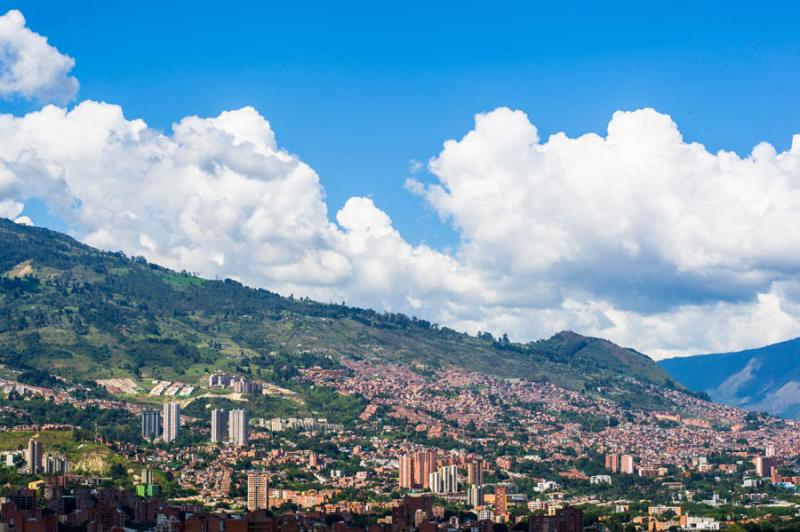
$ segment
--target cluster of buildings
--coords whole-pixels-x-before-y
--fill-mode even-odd
[[[210,436],[211,443],[221,443],[227,440],[231,445],[242,446],[247,446],[249,443],[249,415],[247,410],[243,409],[235,409],[228,411],[224,409],[213,409],[211,412],[210,425],[211,429]]]
[[[472,454],[454,452],[441,453],[437,450],[423,449],[405,453],[398,457],[398,484],[401,489],[419,492],[427,492],[451,501],[463,503],[477,512],[480,518],[505,522],[510,518],[509,506],[526,500],[512,483],[495,483],[492,494],[485,494],[484,477],[485,472],[495,470],[492,464]],[[544,482],[546,486],[545,491],[553,486]],[[492,510],[487,507],[488,501],[492,503]]]
[[[210,442],[215,443],[227,442],[232,445],[241,446],[249,446],[249,428],[250,420],[248,411],[244,409],[233,409],[229,411],[224,409],[212,409],[210,417]],[[181,407],[179,403],[171,402],[164,405],[162,411],[150,410],[141,413],[141,429],[142,437],[150,441],[160,440],[167,443],[176,441],[181,428]]]
[[[283,432],[289,430],[295,430],[313,432],[344,432],[344,426],[340,423],[328,423],[327,418],[319,418],[307,417],[301,418],[295,417],[285,418],[275,417],[271,419],[260,419],[256,420],[256,424],[273,432]]]
[[[164,381],[156,381],[152,389],[150,390],[149,395],[158,396],[170,396],[189,397],[193,392],[195,387],[180,382]]]
[[[36,386],[0,378],[0,391],[5,395],[13,393],[23,395],[51,397],[55,394],[48,388]]]
[[[37,438],[32,438],[28,440],[27,448],[23,451],[7,451],[0,453],[0,465],[16,469],[24,469],[25,473],[32,475],[63,475],[69,472],[70,464],[68,459],[61,454],[48,452],[43,452],[43,445]],[[23,468],[17,467],[23,463],[25,464]]]
[[[367,357],[357,360],[343,360],[346,371],[306,371],[304,375],[315,383],[331,386],[344,393],[359,394],[367,399],[368,404],[360,421],[366,425],[376,422],[375,411],[388,412],[382,421],[413,427],[416,432],[430,438],[448,438],[468,446],[488,437],[524,447],[553,461],[567,460],[573,452],[579,455],[591,449],[602,449],[605,453],[618,455],[617,470],[624,473],[656,478],[663,475],[666,467],[681,468],[700,455],[745,452],[752,446],[763,448],[772,445],[778,453],[788,456],[800,447],[800,423],[793,420],[764,419],[757,428],[747,424],[743,410],[702,400],[677,391],[634,382],[643,397],[656,398],[683,413],[655,412],[627,407],[609,398],[592,397],[548,383],[511,379],[454,369],[424,371]],[[602,388],[601,393],[610,397],[620,392],[612,388]]]
[[[208,387],[214,389],[219,389],[230,388],[234,393],[245,394],[261,394],[263,391],[263,386],[260,384],[239,376],[235,376],[223,373],[214,373],[208,377]]]
[[[266,481],[257,475],[248,477],[248,486],[253,486],[252,508],[243,513],[223,510],[209,511],[201,505],[190,503],[171,504],[157,498],[146,498],[124,489],[94,487],[81,484],[69,477],[54,478],[41,490],[23,488],[10,490],[0,501],[0,530],[19,532],[56,532],[61,529],[113,532],[129,530],[150,530],[158,532],[378,532],[492,532],[495,523],[489,519],[452,516],[447,518],[443,507],[434,505],[430,496],[407,496],[393,504],[388,515],[367,526],[357,525],[349,512],[328,512],[316,510],[304,510],[274,514],[265,509],[266,499],[262,494]],[[577,508],[564,508],[551,515],[532,516],[528,528],[529,532],[581,532],[583,528],[583,513]]]
[[[311,418],[313,417],[299,418],[290,417],[288,418],[257,419],[257,425],[273,432],[293,431],[326,432],[344,432],[344,424],[329,423],[326,418]]]
[[[648,507],[647,515],[634,518],[634,523],[645,529],[649,532],[663,532],[671,530],[685,530],[712,531],[721,529],[722,523],[718,520],[711,517],[695,516],[691,516],[683,510],[682,506],[675,506],[657,505]]]
[[[140,529],[162,532],[181,531],[220,531],[233,532],[266,531],[281,532],[298,531],[297,524],[304,518],[300,515],[278,519],[263,510],[245,513],[209,513],[199,504],[169,504],[157,498],[143,497],[132,491],[113,488],[102,488],[83,485],[78,478],[64,477],[52,477],[39,489],[20,488],[10,490],[5,496],[0,498],[0,530],[18,532],[57,532],[61,530],[85,530],[91,532],[110,532]],[[320,532],[333,532],[325,525],[324,520],[320,520]]]
[[[140,410],[142,435],[150,440],[187,442],[167,447],[118,442],[112,444],[142,471],[130,495],[89,489],[96,508],[108,504],[95,517],[109,523],[119,516],[126,526],[148,523],[157,530],[235,530],[239,527],[289,531],[293,523],[311,530],[342,532],[360,530],[345,519],[332,524],[332,515],[363,514],[381,531],[488,532],[497,522],[520,528],[524,519],[531,532],[581,530],[583,517],[575,505],[606,505],[612,515],[610,494],[628,485],[648,485],[658,494],[653,503],[682,504],[692,490],[682,487],[697,474],[723,477],[723,481],[742,485],[750,496],[762,486],[800,486],[800,477],[786,472],[799,468],[782,457],[795,456],[800,445],[800,424],[766,419],[757,427],[744,421],[744,412],[709,403],[675,392],[642,385],[642,394],[662,394],[682,415],[626,408],[601,396],[615,391],[603,389],[590,396],[549,384],[507,379],[450,369],[410,368],[367,359],[345,360],[346,370],[305,370],[305,379],[366,398],[364,413],[350,424],[334,424],[320,417],[256,419],[251,425],[247,409],[210,409],[210,423],[184,416],[182,427],[180,403],[170,401],[159,410]],[[639,529],[656,532],[671,527],[712,531],[720,522],[669,510],[661,511],[654,504],[652,513],[628,516]],[[27,452],[4,460],[38,464],[30,473],[50,476],[66,476],[70,464],[51,460],[32,442]],[[75,515],[71,490],[61,485],[66,514],[56,505],[57,522],[91,526],[91,505]],[[254,393],[245,379],[214,373],[208,385]],[[192,505],[170,505],[158,500],[165,477]],[[471,511],[477,518],[445,520],[443,502]],[[290,521],[272,517],[265,510],[283,511],[298,508]],[[8,510],[15,521],[26,514],[16,506]],[[712,497],[709,505],[718,509],[722,499]],[[178,438],[181,431],[193,433],[193,438]],[[754,456],[753,447],[765,450]]]
[[[180,431],[180,425],[181,407],[179,403],[174,402],[164,403],[162,412],[155,410],[147,410],[142,412],[140,416],[141,422],[141,434],[143,438],[150,441],[154,441],[160,438],[164,442],[172,442],[176,440]]]
[[[460,493],[462,482],[458,469],[467,469],[466,484],[476,500],[482,501],[483,470],[488,465],[481,459],[463,454],[455,454],[451,453],[441,456],[435,450],[419,450],[403,454],[398,458],[398,484],[401,489],[414,490],[428,490],[437,495]],[[481,504],[476,502],[473,506]]]
[[[630,474],[631,475],[636,473],[636,465],[634,456],[627,454],[622,455],[614,453],[610,453],[605,456],[605,468],[611,472],[614,473]]]
[[[99,385],[105,388],[109,393],[116,394],[127,394],[132,395],[139,393],[140,389],[137,383],[132,378],[112,378],[110,379],[101,379],[94,381]]]

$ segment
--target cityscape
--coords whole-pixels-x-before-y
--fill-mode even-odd
[[[152,527],[156,530],[256,530],[291,528],[395,530],[495,530],[498,525],[517,530],[521,523],[530,530],[582,530],[586,521],[609,528],[717,530],[770,517],[792,519],[797,511],[795,499],[800,473],[795,451],[800,445],[800,424],[721,405],[680,392],[637,383],[641,395],[661,396],[669,402],[663,411],[631,408],[552,385],[449,369],[436,372],[368,359],[344,360],[337,369],[310,367],[302,370],[301,381],[364,397],[363,409],[344,424],[317,417],[252,418],[246,408],[205,408],[201,416],[187,415],[192,397],[179,402],[167,397],[161,408],[124,405],[136,415],[142,443],[115,441],[70,424],[5,426],[5,435],[26,443],[1,451],[0,458],[18,479],[2,507],[3,521],[26,524],[32,530],[55,530],[64,526],[91,530]],[[107,447],[118,461],[102,474],[90,474],[84,461],[72,462],[62,451],[64,443],[48,444],[54,434]],[[74,392],[6,383],[12,404],[42,398],[51,402],[69,402]],[[241,397],[227,381],[246,377],[213,372],[201,382],[190,383],[197,395],[220,390]],[[244,386],[254,397],[265,397],[268,387]],[[118,400],[96,401],[101,409],[121,408]],[[27,415],[7,405],[5,419]]]
[[[0,10],[0,532],[800,532],[800,61],[800,3],[436,1],[143,1],[129,2],[17,0]]]

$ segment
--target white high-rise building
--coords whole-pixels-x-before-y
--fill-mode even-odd
[[[148,440],[154,440],[160,435],[161,415],[158,411],[146,411],[141,414],[141,431],[142,437]]]
[[[26,469],[29,474],[36,474],[42,472],[42,445],[37,439],[29,439],[26,457],[27,467]]]
[[[223,409],[213,409],[211,413],[211,432],[210,439],[212,443],[218,443],[223,442],[228,435],[229,427],[229,421],[228,412]]]
[[[458,492],[458,467],[454,465],[439,467],[436,472],[432,472],[429,476],[429,485],[432,492],[436,494],[450,494]]]
[[[42,464],[45,474],[56,475],[66,475],[69,471],[69,462],[65,457],[56,455],[49,453],[45,453],[43,457]]]
[[[175,402],[165,403],[163,410],[163,432],[162,434],[164,442],[172,442],[177,438],[180,427],[180,404]]]
[[[768,445],[765,450],[765,456],[769,458],[777,457],[776,456],[776,449],[774,445]]]
[[[459,488],[458,468],[455,464],[441,468],[442,483],[443,493],[457,493]]]
[[[249,445],[249,416],[247,411],[243,409],[230,410],[228,421],[229,429],[229,440],[232,445],[245,446]]]
[[[438,471],[434,471],[429,474],[428,484],[431,491],[435,494],[441,494],[441,482],[440,475]]]
[[[483,506],[483,489],[481,486],[473,484],[467,490],[467,503],[474,508],[476,507]]]

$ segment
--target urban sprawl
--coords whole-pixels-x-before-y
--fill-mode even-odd
[[[0,448],[4,484],[0,515],[0,532],[75,530],[235,531],[434,532],[521,530],[559,532],[589,530],[701,530],[738,529],[759,522],[792,523],[800,510],[799,424],[713,403],[677,390],[629,381],[640,398],[658,398],[660,408],[635,407],[619,397],[625,390],[600,387],[579,392],[544,383],[496,377],[452,368],[441,370],[364,358],[345,359],[335,369],[305,368],[299,378],[305,385],[327,388],[364,400],[356,417],[344,421],[318,416],[257,417],[247,407],[253,399],[271,399],[283,392],[275,386],[241,375],[214,373],[197,382],[143,381],[128,378],[97,381],[107,394],[91,397],[72,388],[37,386],[2,380],[4,437],[10,448]],[[14,423],[25,416],[25,404],[34,400],[100,411],[123,411],[137,419],[139,441],[114,440],[89,427],[63,423]],[[191,404],[201,398],[209,402],[200,415],[187,415]],[[88,448],[107,452],[97,465],[83,456]],[[216,397],[228,401],[228,407],[213,404]]]

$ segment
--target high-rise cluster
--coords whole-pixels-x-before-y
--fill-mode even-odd
[[[437,463],[436,453],[432,451],[419,451],[400,456],[400,465],[399,480],[400,488],[407,489],[428,489],[430,486],[430,474],[435,471]]]
[[[626,454],[622,455],[611,453],[605,456],[605,468],[613,473],[634,474],[636,470],[635,460],[634,456]]]
[[[437,494],[452,494],[458,492],[464,479],[461,475],[466,466],[466,488],[475,488],[472,499],[482,501],[483,495],[481,487],[483,483],[483,460],[473,457],[468,458],[463,455],[449,455],[441,457],[434,451],[422,450],[404,454],[399,457],[399,488],[404,489],[429,490]]]
[[[211,413],[211,432],[210,439],[212,443],[221,443],[226,440],[233,445],[240,446],[247,446],[249,443],[249,415],[247,411],[243,409],[236,409],[229,411],[222,409],[213,409]]]

